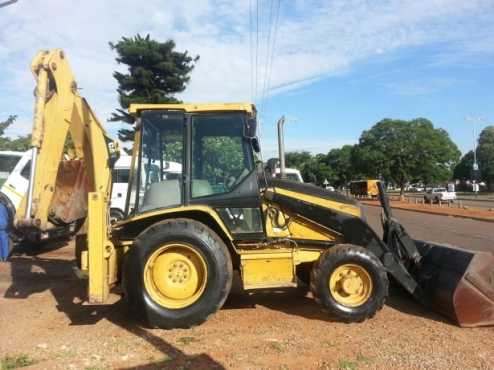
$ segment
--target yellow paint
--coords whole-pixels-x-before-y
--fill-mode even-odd
[[[290,236],[290,232],[288,228],[288,218],[278,206],[273,204],[263,203],[262,207],[265,217],[265,223],[266,233],[268,237],[282,237],[282,238]]]
[[[350,215],[352,216],[359,217],[361,216],[361,209],[357,206],[329,200],[315,196],[294,191],[284,189],[280,188],[275,188],[274,191],[279,194],[280,194],[312,204],[316,205]]]
[[[335,269],[330,275],[328,283],[332,297],[340,304],[347,307],[357,307],[363,305],[369,299],[372,294],[373,288],[372,280],[368,271],[362,266],[354,264],[343,264]]]
[[[109,259],[114,250],[112,243],[107,238],[107,211],[105,199],[103,194],[96,192],[90,192],[88,200],[88,251],[89,283],[88,294],[90,303],[103,303],[108,297],[110,285],[109,278]]]
[[[295,267],[301,263],[313,262],[319,259],[323,250],[309,250],[285,248],[271,249],[264,248],[255,250],[239,250],[241,261],[241,271],[244,289],[288,287],[296,286],[296,282]]]
[[[144,268],[144,285],[146,290],[153,300],[163,307],[170,309],[181,309],[189,306],[196,302],[202,295],[205,289],[207,282],[207,268],[206,263],[202,255],[191,246],[186,244],[178,243],[173,243],[160,246],[148,259]]]
[[[182,217],[186,217],[185,213],[193,211],[197,212],[201,212],[210,215],[225,233],[229,240],[234,240],[228,229],[223,222],[216,212],[213,208],[207,206],[196,205],[192,205],[188,206],[182,206],[151,211],[140,214],[134,216],[121,221],[114,226],[117,227],[140,220],[144,220],[151,217],[160,216],[165,216],[176,213],[177,215],[173,218]]]
[[[221,103],[199,104],[131,104],[129,108],[129,113],[133,114],[137,114],[142,111],[149,110],[178,110],[183,111],[189,113],[204,112],[219,111],[225,112],[226,111],[244,111],[249,113],[253,113],[257,110],[253,104],[243,102],[245,103]]]
[[[338,240],[342,240],[342,236],[336,232],[315,223],[309,220],[296,215],[291,217],[288,226],[292,238],[297,239],[301,239],[323,241],[328,241],[333,242]]]
[[[297,265],[301,263],[313,262],[317,261],[320,257],[320,256],[323,251],[322,249],[318,250],[296,250],[293,254],[294,264]]]
[[[32,133],[32,145],[38,148],[37,166],[34,175],[32,212],[31,217],[38,222],[40,231],[44,231],[53,227],[49,219],[50,211],[54,194],[56,190],[56,182],[60,161],[63,156],[64,146],[69,131],[75,147],[75,153],[78,158],[84,160],[90,191],[102,192],[105,199],[109,199],[111,188],[111,171],[108,165],[110,150],[107,143],[112,143],[113,148],[118,148],[118,144],[109,138],[102,126],[83,97],[79,95],[75,79],[66,56],[62,50],[58,49],[39,52],[32,61],[31,69],[37,82],[37,94]],[[17,218],[24,218],[24,212],[17,212]],[[25,201],[21,204],[25,207]]]
[[[284,253],[280,252],[268,253],[259,253],[241,254],[241,264],[243,284],[245,289],[284,287],[296,286],[295,274],[293,257],[291,251]]]

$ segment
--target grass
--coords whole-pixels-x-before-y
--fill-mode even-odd
[[[359,354],[356,359],[357,362],[366,364],[370,364],[372,361],[371,359],[367,357],[362,355],[363,354]]]
[[[177,340],[178,343],[184,345],[188,345],[194,342],[198,342],[199,340],[193,337],[189,336],[184,336],[186,337],[182,337]]]
[[[358,354],[354,361],[353,360],[343,359],[339,361],[339,369],[344,370],[355,370],[359,368],[359,364],[363,364],[367,365],[373,362],[372,361],[371,359],[361,354]]]
[[[24,367],[29,366],[35,363],[36,361],[25,354],[21,354],[16,356],[11,355],[7,355],[3,357],[0,361],[0,370],[11,370]]]
[[[276,352],[281,353],[285,351],[286,350],[286,346],[282,343],[278,342],[271,342],[270,344],[271,348],[273,348]]]
[[[354,370],[358,369],[358,362],[344,359],[339,361],[339,369],[344,370]]]

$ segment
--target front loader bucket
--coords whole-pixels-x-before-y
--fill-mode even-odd
[[[451,318],[463,327],[470,327],[494,325],[494,253],[471,251],[462,248],[416,241],[417,248],[421,255],[420,266],[413,273],[422,291],[422,297],[425,303],[435,310]]]

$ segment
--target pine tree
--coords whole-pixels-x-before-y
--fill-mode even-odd
[[[118,89],[120,108],[116,109],[109,121],[115,122],[119,121],[131,124],[135,121],[126,111],[131,103],[180,103],[175,94],[184,91],[190,79],[190,74],[200,56],[191,57],[187,51],[179,52],[175,50],[175,42],[171,40],[161,42],[151,39],[149,35],[142,38],[139,34],[130,38],[124,37],[116,43],[110,43],[110,47],[117,52],[117,63],[128,65],[128,73],[123,73],[116,71],[112,74],[118,83]],[[132,141],[134,136],[134,129],[120,129],[118,135],[121,141]]]

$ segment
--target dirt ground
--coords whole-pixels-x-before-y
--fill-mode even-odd
[[[81,304],[86,283],[75,276],[72,247],[68,245],[62,248],[33,253],[28,251],[14,255],[10,263],[0,265],[0,359],[6,369],[26,364],[31,369],[290,369],[494,369],[494,328],[463,329],[455,326],[441,316],[426,310],[402,292],[394,291],[383,309],[372,319],[360,324],[343,324],[323,311],[309,296],[304,296],[294,290],[276,291],[248,294],[235,289],[222,309],[202,325],[188,330],[169,330],[149,329],[137,318],[130,315],[122,301],[103,306],[89,306]],[[422,230],[413,227],[414,219],[406,221],[417,234]],[[372,218],[378,218],[374,207],[368,207]],[[444,224],[451,221],[449,217],[426,215],[443,219]],[[414,212],[400,211],[418,216]]]

